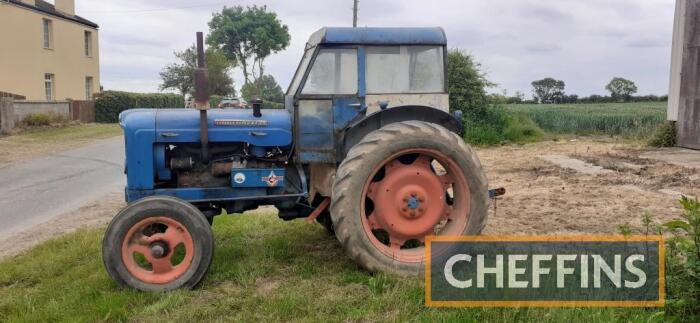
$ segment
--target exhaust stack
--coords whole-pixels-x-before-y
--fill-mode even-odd
[[[209,84],[208,75],[208,71],[206,66],[203,35],[203,32],[197,32],[197,68],[195,74],[195,93],[194,97],[195,101],[195,108],[200,110],[200,128],[201,150],[201,157],[202,161],[205,165],[209,162],[208,139],[208,123],[207,110],[210,108],[209,103],[210,98],[208,90]]]

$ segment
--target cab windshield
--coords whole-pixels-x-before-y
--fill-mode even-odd
[[[287,95],[292,95],[292,96],[296,93],[298,88],[307,69],[315,50],[316,46],[309,47],[309,44],[307,44],[307,48],[297,69],[294,77],[287,92]]]

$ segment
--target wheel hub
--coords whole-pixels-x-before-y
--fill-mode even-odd
[[[150,252],[153,257],[159,259],[165,257],[169,251],[168,249],[168,245],[165,243],[161,241],[157,241],[157,242],[152,243],[150,247]]]
[[[432,234],[436,225],[445,218],[448,206],[445,202],[445,193],[446,187],[441,177],[433,172],[430,165],[431,160],[426,156],[422,155],[410,164],[404,164],[396,160],[386,163],[384,178],[380,181],[372,183],[368,191],[368,195],[374,203],[374,210],[368,218],[374,228],[386,230],[390,237],[392,245],[396,244],[400,246],[408,240],[417,239],[422,241],[424,236]]]
[[[127,232],[122,245],[122,260],[127,270],[136,278],[146,283],[157,284],[166,284],[172,282],[184,274],[188,269],[194,257],[194,240],[187,229],[179,222],[171,218],[163,216],[147,218],[133,225]],[[174,263],[173,259],[176,249],[181,244],[184,248],[184,254],[179,262]],[[134,260],[139,253],[147,264]],[[155,226],[164,228],[164,230],[152,232],[150,231]]]

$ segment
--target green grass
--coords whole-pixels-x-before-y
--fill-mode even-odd
[[[337,241],[320,227],[300,220],[284,223],[271,214],[250,214],[242,216],[217,216],[214,226],[217,247],[211,269],[200,287],[192,291],[184,290],[168,293],[146,293],[120,289],[109,279],[102,266],[100,252],[102,230],[80,231],[43,244],[23,255],[0,263],[0,321],[51,322],[142,321],[158,322],[181,321],[341,321],[502,322],[528,321],[533,322],[663,322],[663,313],[654,309],[429,309],[424,306],[424,287],[421,279],[398,278],[385,275],[371,275],[361,270],[344,255]]]
[[[666,102],[643,102],[639,103],[578,104],[544,105],[533,104],[509,105],[508,110],[528,117],[545,131],[557,134],[598,135],[620,136],[633,139],[643,139],[648,138],[666,121]]]
[[[23,160],[34,158],[87,144],[95,140],[113,137],[121,134],[121,128],[116,124],[71,124],[60,126],[36,127],[21,129],[13,135],[5,136],[0,136],[0,167],[2,167]]]
[[[121,129],[118,124],[94,124],[76,124],[64,126],[31,128],[25,129],[14,137],[18,140],[59,142],[81,140],[87,140],[108,138],[121,134]]]

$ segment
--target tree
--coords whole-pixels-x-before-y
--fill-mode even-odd
[[[169,64],[161,71],[160,75],[163,82],[160,86],[160,90],[175,89],[184,96],[191,95],[194,90],[194,77],[197,64],[196,59],[196,48],[193,46],[183,51],[173,53],[181,62]],[[219,95],[224,96],[231,95],[235,95],[234,82],[229,73],[233,67],[229,60],[225,57],[221,51],[211,48],[207,48],[205,55],[209,79],[209,93],[212,95]]]
[[[560,103],[564,95],[565,85],[564,81],[556,80],[552,78],[546,78],[541,80],[537,80],[532,82],[534,98],[540,103]]]
[[[487,80],[485,74],[481,70],[481,65],[473,60],[470,55],[459,49],[453,49],[448,52],[448,82],[449,86],[448,91],[450,95],[450,106],[454,109],[462,111],[466,115],[470,115],[476,118],[485,114],[488,107],[489,99],[485,89],[495,85]]]
[[[230,61],[237,62],[241,66],[244,74],[245,84],[253,83],[264,75],[264,60],[273,53],[277,53],[289,46],[290,38],[287,26],[282,24],[275,12],[268,12],[266,6],[259,7],[254,5],[243,8],[242,6],[224,7],[221,13],[215,13],[209,23],[210,32],[206,42],[211,46],[221,49]]]
[[[626,102],[629,101],[633,94],[637,93],[637,87],[634,82],[620,77],[615,77],[607,84],[605,88],[610,92],[612,97],[617,100]]]
[[[242,85],[241,92],[242,97],[248,101],[250,101],[255,98],[260,98],[267,102],[284,103],[284,92],[272,75],[265,75],[252,83]]]

